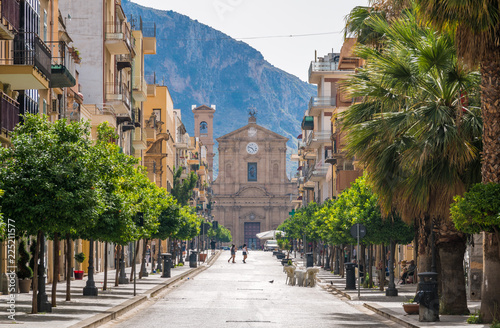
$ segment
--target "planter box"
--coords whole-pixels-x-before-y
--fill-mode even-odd
[[[199,259],[201,262],[205,262],[207,255],[208,254],[199,254]]]
[[[22,293],[29,293],[31,285],[31,279],[20,279],[18,280],[19,292]]]
[[[76,280],[82,280],[84,275],[84,271],[76,270],[74,271],[75,279]]]
[[[419,314],[419,304],[413,303],[405,303],[407,304],[403,304],[403,308],[406,313],[409,314]]]

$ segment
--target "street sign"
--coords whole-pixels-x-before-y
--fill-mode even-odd
[[[359,231],[359,238],[363,238],[366,234],[366,227],[363,225],[358,223],[352,226],[350,232],[352,237],[354,238],[358,238],[358,231]],[[359,230],[358,230],[358,226],[359,226]]]

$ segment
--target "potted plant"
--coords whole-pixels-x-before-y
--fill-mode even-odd
[[[412,298],[407,301],[403,303],[403,307],[404,311],[408,314],[419,314],[419,304],[415,303],[414,302],[414,298]]]
[[[86,258],[84,253],[82,252],[75,254],[74,257],[77,262],[81,264],[85,259]],[[78,280],[82,280],[83,278],[84,271],[82,270],[76,270],[74,271],[75,279]]]
[[[17,276],[19,283],[18,285],[20,293],[29,293],[30,288],[33,274],[33,270],[28,266],[30,260],[30,256],[26,249],[25,241],[22,238],[19,244],[19,251],[17,263]]]

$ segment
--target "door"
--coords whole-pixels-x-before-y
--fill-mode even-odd
[[[244,242],[249,248],[254,249],[260,249],[260,241],[257,237],[256,239],[256,234],[260,232],[260,222],[245,222],[244,225]]]

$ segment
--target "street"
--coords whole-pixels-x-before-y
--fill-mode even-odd
[[[150,301],[133,312],[102,327],[152,327],[291,327],[389,327],[394,325],[383,322],[383,318],[361,307],[347,304],[318,286],[311,288],[285,285],[286,277],[281,265],[270,252],[254,251],[250,253],[246,264],[242,263],[242,255],[240,250],[236,256],[236,263],[228,263],[229,252],[225,250],[215,263],[205,271],[194,277],[185,280],[169,293],[160,297],[157,302]]]

